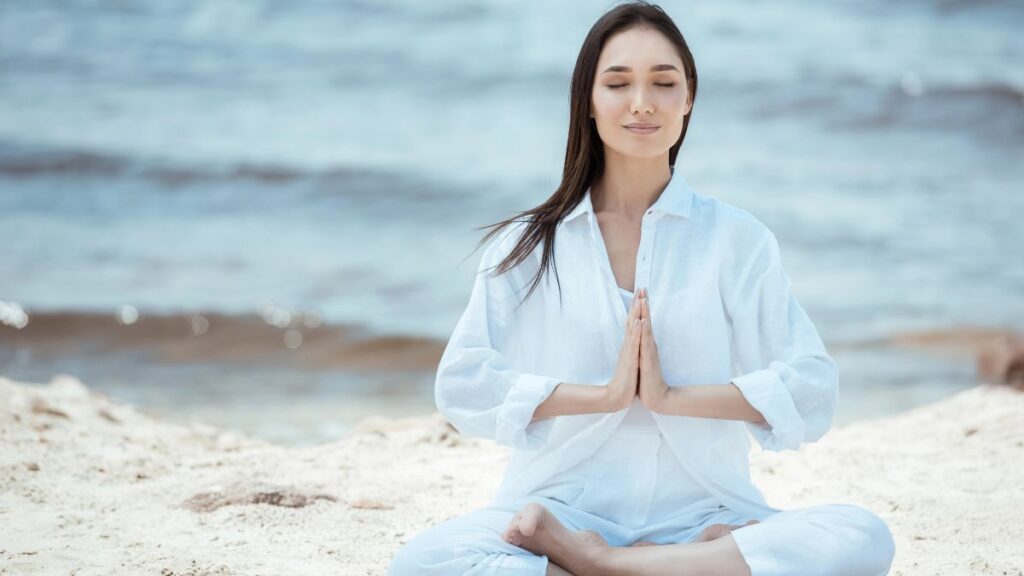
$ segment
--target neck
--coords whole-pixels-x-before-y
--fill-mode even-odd
[[[617,214],[634,221],[641,221],[645,211],[656,202],[667,185],[671,178],[667,152],[661,156],[649,158],[640,158],[624,156],[610,151],[606,148],[604,173],[591,188],[591,202],[595,212],[609,212]]]

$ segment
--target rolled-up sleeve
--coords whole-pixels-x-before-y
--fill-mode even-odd
[[[765,423],[746,422],[748,428],[763,449],[777,451],[798,449],[802,443],[817,441],[829,430],[834,416],[838,393],[838,372],[836,363],[829,355],[815,327],[791,290],[791,280],[783,268],[778,242],[774,234],[765,227],[762,231],[759,247],[743,260],[728,309],[732,328],[734,367],[731,383],[737,386],[749,403],[763,415]]]
[[[457,324],[442,355],[435,379],[435,400],[438,410],[457,430],[465,435],[491,439],[505,446],[530,450],[539,448],[546,443],[555,419],[549,418],[532,421],[536,408],[551,395],[560,382],[557,378],[519,370],[511,364],[505,352],[518,317],[516,312],[519,296],[512,278],[513,270],[497,276],[488,270],[498,264],[509,251],[512,234],[492,243],[485,249],[474,282],[468,304]]]

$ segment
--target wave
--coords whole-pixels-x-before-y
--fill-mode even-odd
[[[372,334],[362,326],[322,324],[316,315],[288,314],[285,319],[251,314],[196,313],[156,314],[137,313],[132,308],[130,313],[110,314],[74,311],[29,312],[29,322],[21,329],[0,324],[0,360],[4,352],[37,356],[113,354],[143,355],[143,360],[169,364],[217,362],[283,366],[312,371],[329,370],[354,370],[368,372],[428,371],[436,369],[445,343],[436,339],[415,336]]]
[[[93,151],[62,148],[32,147],[0,141],[0,177],[13,178],[57,177],[130,177],[153,180],[168,186],[180,186],[204,182],[231,181],[241,180],[259,183],[285,183],[310,179],[345,180],[369,174],[369,170],[350,168],[333,168],[321,170],[299,168],[285,165],[241,163],[218,166],[195,166],[181,165],[159,160],[148,160]]]
[[[897,128],[973,134],[1000,141],[1019,141],[1024,138],[1024,88],[1007,82],[987,82],[976,84],[930,84],[913,74],[907,74],[897,82],[881,85],[862,77],[845,76],[796,87],[762,83],[728,83],[720,88],[744,98],[748,95],[757,95],[749,100],[750,111],[758,118],[812,117],[827,122],[830,127],[853,130],[889,130]]]

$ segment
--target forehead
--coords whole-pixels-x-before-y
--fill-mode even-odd
[[[648,71],[652,65],[668,63],[676,65],[682,71],[682,61],[674,45],[659,31],[645,27],[635,27],[611,36],[606,42],[602,49],[598,62],[598,73],[609,66],[618,65],[628,66],[635,71]]]

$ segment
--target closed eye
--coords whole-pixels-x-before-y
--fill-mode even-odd
[[[677,84],[673,83],[655,83],[656,86],[670,88],[668,87],[673,87]],[[621,88],[629,84],[623,83],[624,84],[610,85],[606,86],[611,89],[616,89]]]

